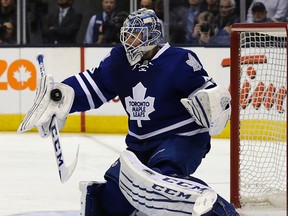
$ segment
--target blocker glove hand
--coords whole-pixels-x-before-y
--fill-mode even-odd
[[[231,96],[228,90],[222,87],[217,86],[210,89],[203,89],[198,91],[190,97],[181,99],[181,102],[192,116],[197,124],[204,127],[209,128],[209,132],[210,136],[220,134],[226,126],[231,114],[231,107],[230,103],[231,99]]]
[[[41,137],[47,137],[50,133],[50,127],[53,117],[55,117],[60,131],[63,128],[65,124],[67,116],[68,115],[74,100],[74,90],[69,86],[62,83],[58,83],[54,82],[54,77],[50,75],[46,75],[37,81],[37,87],[36,94],[33,105],[26,115],[24,119],[18,128],[18,132],[22,132],[27,131],[35,127],[37,128],[39,133]]]

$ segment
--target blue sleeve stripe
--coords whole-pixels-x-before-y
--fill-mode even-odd
[[[205,126],[206,124],[208,128],[210,128],[210,124],[208,118],[204,109],[202,105],[202,104],[197,96],[196,95],[196,100],[198,104],[201,109],[203,115],[205,119],[206,123]],[[202,119],[201,117],[200,119]]]
[[[83,73],[85,77],[93,88],[96,93],[102,102],[102,103],[106,103],[107,101],[107,100],[104,95],[103,95],[101,91],[97,85],[91,77],[89,73],[87,71],[83,72]]]
[[[79,74],[76,74],[75,77],[79,83],[81,87],[85,93],[89,104],[90,105],[90,109],[94,109],[95,108],[95,104],[94,103],[91,95],[87,87],[82,79]]]
[[[201,119],[199,111],[195,108],[197,106],[195,104],[192,100],[188,102],[191,106],[194,116],[195,119],[196,117],[198,121],[201,122],[202,126],[203,124],[203,123]]]

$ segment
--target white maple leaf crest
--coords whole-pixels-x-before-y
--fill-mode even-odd
[[[29,71],[27,71],[26,67],[22,65],[21,65],[16,72],[15,70],[14,73],[13,77],[19,82],[21,82],[22,86],[23,84],[23,83],[28,81],[31,77],[31,72]]]
[[[155,98],[149,96],[145,98],[145,96],[147,88],[146,89],[140,81],[136,86],[132,88],[133,96],[133,98],[129,97],[131,96],[125,98],[126,109],[127,111],[130,115],[130,120],[137,120],[138,127],[142,127],[142,125],[141,121],[144,120],[150,120],[149,115],[151,113],[155,110],[154,107],[154,102]]]
[[[186,62],[188,65],[192,67],[194,71],[196,71],[201,70],[202,66],[201,65],[194,57],[191,53],[188,53],[188,60]]]

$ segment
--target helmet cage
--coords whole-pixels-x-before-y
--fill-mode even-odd
[[[139,48],[143,46],[147,43],[148,35],[148,29],[147,27],[141,28],[143,27],[132,27],[134,28],[126,27],[122,27],[121,30],[120,40],[124,46],[127,54],[127,56],[128,54],[133,62],[138,57],[142,58],[143,54],[142,56],[140,52],[139,54]],[[136,46],[134,45],[137,44]]]
[[[163,41],[162,23],[160,21],[153,10],[141,9],[128,16],[123,25],[120,32],[120,40],[122,44],[125,48],[127,57],[131,65],[133,65],[140,61],[144,54],[152,49]],[[131,40],[132,37],[135,40]]]

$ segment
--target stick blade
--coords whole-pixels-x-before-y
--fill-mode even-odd
[[[64,183],[70,178],[74,171],[76,167],[78,161],[79,149],[80,146],[78,144],[77,151],[74,161],[67,167],[65,165],[59,169],[59,174],[61,183]]]

